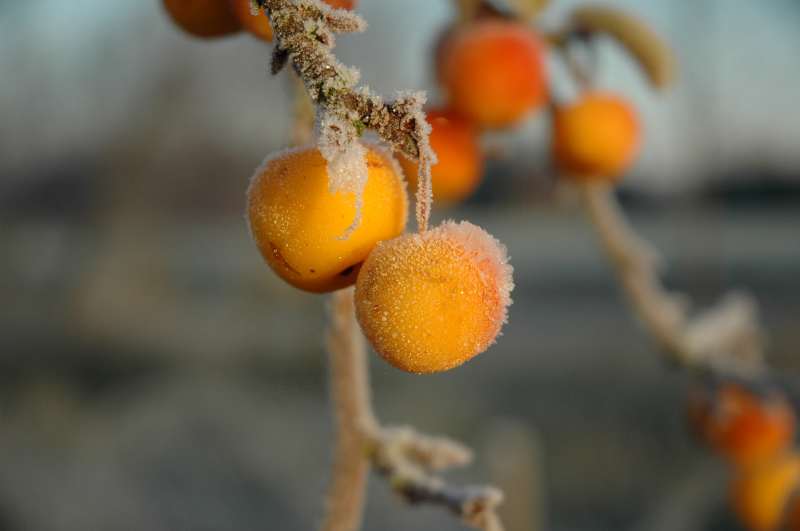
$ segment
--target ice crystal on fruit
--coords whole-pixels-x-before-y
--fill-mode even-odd
[[[360,225],[363,207],[363,194],[368,176],[368,169],[365,157],[367,151],[358,139],[359,133],[357,128],[352,122],[345,120],[333,113],[325,113],[321,118],[318,145],[321,153],[328,163],[328,171],[329,189],[331,193],[353,193],[355,197],[355,215],[351,224],[340,238],[347,238]]]

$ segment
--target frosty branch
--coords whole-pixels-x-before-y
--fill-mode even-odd
[[[502,531],[502,525],[495,511],[503,499],[503,493],[494,487],[484,486],[463,487],[450,485],[432,473],[436,471],[469,464],[472,459],[471,451],[459,444],[444,438],[424,436],[409,428],[386,428],[374,439],[370,455],[374,467],[389,480],[395,491],[410,504],[436,504],[447,509],[470,526],[487,531]]]
[[[757,376],[763,372],[763,336],[757,321],[755,302],[748,296],[738,293],[730,294],[717,306],[693,318],[689,317],[688,299],[682,295],[668,292],[659,280],[659,258],[654,249],[637,235],[624,217],[609,186],[601,184],[583,184],[582,190],[589,215],[598,232],[602,244],[614,266],[623,288],[635,312],[672,361],[689,368],[715,370],[747,377]]]
[[[276,41],[272,65],[273,72],[277,73],[289,61],[303,81],[311,99],[318,107],[320,114],[320,148],[331,169],[333,190],[360,192],[366,180],[366,167],[356,141],[366,129],[370,129],[395,149],[420,163],[420,183],[417,195],[417,220],[420,231],[427,229],[431,205],[430,166],[435,160],[428,143],[429,128],[422,107],[426,101],[424,93],[414,92],[400,93],[394,101],[388,103],[365,87],[358,87],[359,72],[342,64],[331,51],[335,44],[334,33],[364,31],[366,22],[359,16],[344,10],[335,10],[316,0],[257,0],[258,6],[264,9],[270,20]],[[353,152],[363,166],[362,171],[339,171],[353,162]]]
[[[323,531],[354,531],[360,528],[366,485],[366,477],[370,463],[403,499],[412,504],[428,504],[442,506],[471,526],[486,531],[503,531],[496,510],[502,500],[502,492],[492,487],[459,487],[449,485],[433,474],[437,471],[469,464],[472,458],[470,450],[450,439],[422,435],[410,428],[393,428],[380,426],[371,408],[365,344],[355,319],[352,287],[333,294],[328,344],[330,355],[330,375],[337,434],[335,449],[333,475],[327,498],[327,512],[322,527]]]
[[[595,176],[585,176],[579,182],[587,212],[598,233],[603,247],[610,259],[633,310],[673,363],[692,369],[719,371],[745,377],[755,377],[763,372],[763,338],[757,319],[755,301],[743,294],[729,294],[717,307],[691,317],[688,297],[667,291],[659,277],[661,263],[657,252],[634,231],[616,201],[613,191],[614,178],[599,178]],[[606,34],[618,41],[638,63],[653,89],[665,89],[676,77],[675,59],[669,47],[650,27],[637,18],[621,10],[600,6],[586,6],[574,11],[567,25],[550,36],[550,41],[583,91],[590,91],[593,84],[594,72],[572,55],[569,44],[574,40],[590,47],[595,34]]]

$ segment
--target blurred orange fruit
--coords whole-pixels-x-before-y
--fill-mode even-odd
[[[742,470],[732,484],[731,499],[735,512],[743,524],[752,531],[777,531],[783,522],[788,503],[800,483],[800,456],[793,453],[779,458],[763,465]]]
[[[472,123],[450,110],[432,110],[427,112],[427,119],[431,127],[430,144],[437,157],[437,163],[432,166],[431,178],[434,200],[445,204],[461,201],[470,196],[478,186],[483,172],[483,158],[478,137],[478,131]],[[416,189],[418,178],[418,163],[400,155],[399,160],[412,190]]]
[[[771,391],[763,395],[758,394],[741,384],[729,382],[711,389],[694,389],[690,396],[689,407],[689,417],[695,430],[705,442],[726,458],[738,466],[743,467],[755,466],[773,459],[787,450],[792,444],[795,433],[796,419],[792,408],[783,394],[777,391]]]
[[[637,114],[629,103],[613,94],[602,92],[587,92],[580,96],[578,100],[570,104],[557,107],[555,111],[552,149],[555,162],[568,177],[615,182],[628,169],[639,153],[641,132]]]
[[[251,0],[229,0],[231,9],[243,28],[254,36],[260,39],[268,42],[272,41],[273,34],[268,17],[263,12],[253,15],[251,7]],[[357,0],[322,0],[327,4],[334,8],[349,9],[353,9]]]
[[[268,42],[272,40],[273,36],[272,30],[269,19],[266,14],[259,10],[257,14],[253,14],[251,6],[251,0],[228,0],[230,3],[230,9],[245,31],[260,39]]]
[[[351,10],[354,9],[357,3],[357,0],[324,0],[327,4],[334,8]]]
[[[198,37],[208,38],[229,35],[240,31],[241,27],[239,22],[229,8],[227,0],[162,0],[165,9],[175,24],[188,33]]]
[[[489,17],[456,29],[447,37],[438,54],[439,62],[436,70],[450,105],[460,113],[482,128],[501,128],[510,126],[520,121],[530,112],[542,106],[547,97],[546,74],[544,56],[545,44],[533,29],[520,22]]]

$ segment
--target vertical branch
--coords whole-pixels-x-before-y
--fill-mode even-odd
[[[371,408],[365,343],[355,321],[352,287],[333,293],[330,311],[331,322],[327,337],[330,359],[329,364],[330,390],[336,427],[336,436],[332,477],[328,490],[326,513],[322,526],[322,531],[357,531],[361,526],[368,474],[370,469],[367,453],[369,441],[377,430],[377,425]]]

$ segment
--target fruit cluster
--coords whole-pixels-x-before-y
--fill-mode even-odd
[[[252,237],[269,267],[288,284],[309,292],[324,293],[355,285],[354,297],[356,318],[376,351],[393,366],[416,374],[450,370],[486,350],[495,340],[505,322],[513,283],[505,248],[484,230],[467,222],[448,222],[418,233],[405,233],[409,200],[404,175],[415,189],[427,175],[420,175],[418,162],[399,154],[399,165],[392,154],[366,145],[366,183],[361,193],[332,191],[328,162],[316,146],[306,146],[271,155],[254,174],[247,195],[247,217]],[[512,127],[537,112],[549,107],[552,120],[551,156],[560,173],[579,182],[616,183],[635,161],[641,142],[641,129],[636,112],[626,100],[609,92],[593,89],[580,68],[567,61],[581,87],[578,96],[571,102],[557,101],[549,89],[545,55],[551,43],[568,58],[570,39],[584,41],[594,32],[611,34],[637,58],[655,88],[662,88],[671,80],[671,64],[664,46],[636,19],[603,7],[589,6],[573,12],[572,26],[559,36],[544,37],[518,17],[496,11],[483,4],[485,9],[443,32],[434,53],[436,76],[443,93],[444,105],[427,110],[430,146],[438,158],[429,175],[434,196],[445,204],[461,201],[477,190],[483,171],[482,133]],[[785,396],[774,388],[759,388],[741,381],[724,380],[694,388],[689,401],[689,417],[695,434],[730,463],[735,473],[731,491],[732,507],[751,531],[800,530],[800,454],[793,449],[797,417]],[[174,23],[196,37],[218,37],[244,30],[267,42],[273,37],[269,19],[249,0],[162,0]],[[356,0],[324,0],[333,8],[353,9]]]
[[[432,167],[433,195],[442,202],[451,203],[463,200],[476,190],[482,177],[484,156],[478,138],[482,132],[507,128],[518,124],[544,106],[548,96],[545,60],[546,45],[537,32],[522,21],[496,16],[486,16],[445,30],[438,44],[435,56],[436,75],[444,96],[445,106],[427,111],[431,129],[431,144],[439,162]],[[415,166],[404,160],[403,164],[413,186],[415,180]]]
[[[435,71],[446,104],[428,110],[428,119],[431,126],[431,144],[439,161],[431,168],[434,197],[447,204],[462,201],[476,190],[482,177],[484,156],[480,144],[480,133],[515,126],[544,108],[550,102],[553,112],[553,132],[551,150],[554,162],[564,176],[582,181],[616,182],[634,162],[640,147],[641,129],[636,111],[625,99],[608,92],[586,89],[573,102],[561,103],[554,101],[549,89],[546,62],[547,43],[534,27],[508,15],[490,11],[468,22],[455,25],[443,32],[436,47]],[[412,187],[416,185],[416,165],[401,156],[401,163]]]
[[[688,404],[688,415],[693,432],[708,446],[730,463],[734,471],[730,494],[733,509],[743,524],[752,531],[800,530],[800,497],[800,453],[793,449],[796,426],[796,418],[793,408],[783,393],[772,387],[760,387],[737,381],[718,381],[699,385],[690,392]]]
[[[420,180],[417,163],[399,153],[400,165],[376,148],[369,148],[366,160],[369,175],[362,194],[332,193],[327,163],[318,149],[310,146],[272,155],[256,173],[248,193],[248,217],[251,233],[267,264],[286,282],[305,291],[322,293],[354,285],[358,320],[377,352],[394,366],[413,372],[436,372],[454,367],[487,349],[504,324],[512,286],[511,273],[504,247],[484,231],[467,223],[447,223],[418,235],[404,235],[408,204],[403,172],[414,189]],[[433,196],[444,203],[459,202],[473,193],[481,181],[484,157],[479,140],[482,132],[512,127],[545,107],[549,97],[545,39],[524,21],[494,11],[445,30],[435,53],[437,76],[446,105],[427,111],[430,144],[438,159],[430,174]],[[573,105],[558,107],[554,114],[554,156],[569,175],[608,178],[620,174],[634,158],[639,136],[635,115],[622,100],[602,93],[588,93]],[[267,42],[273,38],[269,20],[251,0],[162,0],[174,22],[193,36],[205,37],[223,36],[244,30]],[[325,0],[331,7],[351,9],[355,1]],[[350,230],[353,219],[361,220]]]
[[[274,155],[255,174],[248,193],[248,217],[252,234],[267,263],[285,281],[305,291],[328,292],[356,284],[355,295],[358,321],[377,352],[393,366],[414,373],[440,372],[459,365],[490,347],[505,321],[512,281],[504,247],[472,223],[447,223],[419,234],[404,234],[408,202],[403,174],[391,155],[371,147],[367,154],[368,178],[362,197],[362,221],[346,239],[341,237],[355,215],[357,194],[329,192],[327,164],[316,147],[305,147]]]
[[[271,155],[254,174],[247,195],[247,217],[253,238],[266,263],[286,282],[308,292],[323,293],[354,286],[355,313],[361,328],[377,352],[393,366],[416,374],[450,370],[486,350],[495,340],[506,320],[513,281],[504,246],[483,230],[467,222],[448,222],[418,233],[405,233],[409,201],[404,176],[415,189],[423,178],[416,162],[399,153],[399,162],[376,146],[366,146],[366,183],[361,193],[331,191],[328,162],[316,146],[305,146]],[[571,102],[557,101],[549,89],[545,55],[550,42],[567,56],[571,37],[582,41],[594,31],[612,34],[637,58],[655,88],[663,88],[671,78],[671,64],[660,42],[634,19],[605,8],[587,7],[573,13],[572,27],[558,38],[545,38],[521,19],[489,8],[443,32],[433,55],[444,104],[427,112],[430,145],[439,160],[431,169],[430,182],[434,196],[445,204],[461,201],[477,190],[483,171],[482,133],[512,127],[537,112],[549,107],[552,120],[551,156],[560,173],[579,182],[616,183],[636,159],[641,141],[641,129],[636,112],[626,100],[609,92],[593,89],[581,70],[573,71],[581,86],[578,96]],[[741,521],[752,531],[800,530],[800,454],[793,449],[797,417],[785,396],[774,388],[759,388],[741,381],[724,380],[694,388],[689,401],[689,419],[697,436],[730,463],[735,473],[730,500]],[[267,42],[273,40],[269,19],[248,0],[162,0],[167,11],[178,26],[197,37],[216,37],[244,30]],[[355,0],[325,0],[331,7],[353,9]]]
[[[393,365],[409,372],[426,373],[447,370],[466,361],[489,347],[505,322],[513,283],[504,247],[484,231],[468,223],[447,223],[419,234],[403,234],[407,220],[408,200],[403,171],[391,154],[367,146],[365,161],[367,170],[366,183],[361,193],[331,191],[328,161],[316,146],[305,146],[270,156],[254,175],[247,196],[247,215],[251,233],[266,263],[286,282],[305,291],[323,293],[354,285],[358,321],[377,352]],[[442,160],[437,171],[436,192],[453,199],[465,196],[479,179],[480,156],[472,124],[448,112],[427,116],[434,129],[430,139]],[[175,22],[190,34],[203,37],[223,35],[244,29],[267,41],[273,37],[268,18],[249,0],[164,0],[164,5]],[[414,185],[419,178],[415,162],[403,161]],[[354,2],[328,1],[331,6],[352,8]]]

